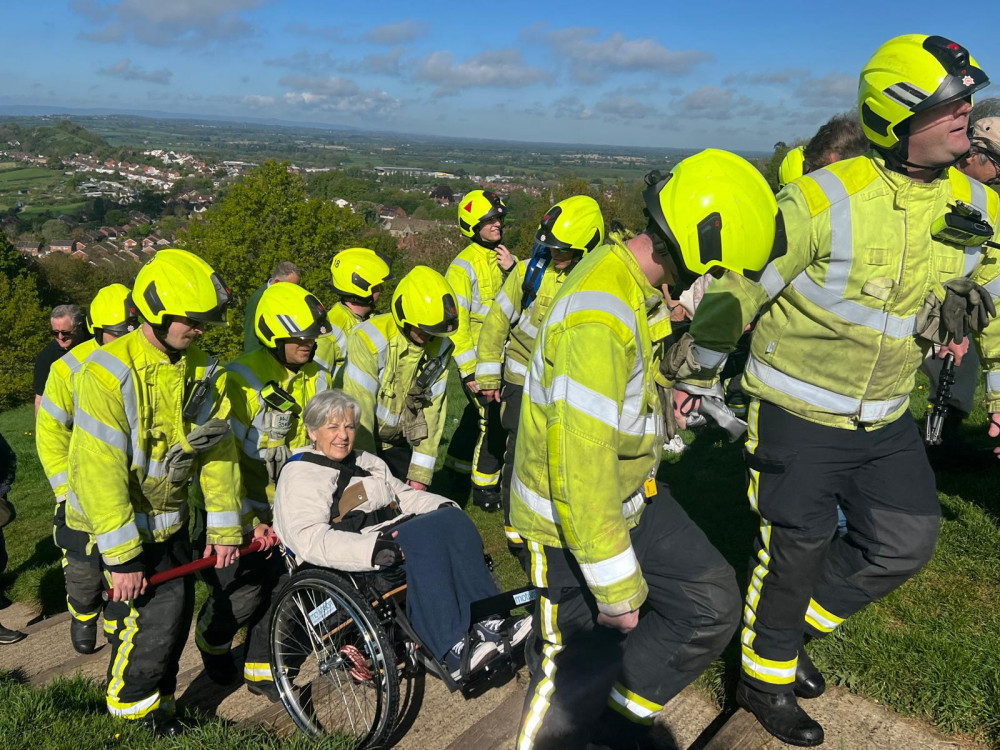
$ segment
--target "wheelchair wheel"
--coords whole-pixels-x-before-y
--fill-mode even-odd
[[[282,701],[294,723],[310,737],[337,736],[346,748],[380,748],[392,732],[397,715],[400,689],[393,646],[368,602],[348,579],[331,571],[309,569],[293,575],[281,590],[274,608],[270,628],[273,677]]]

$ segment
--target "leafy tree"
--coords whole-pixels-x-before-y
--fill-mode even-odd
[[[72,303],[84,306],[88,305],[99,287],[94,278],[94,267],[84,260],[60,253],[52,253],[38,261],[40,280],[40,286],[45,297],[52,305]]]
[[[330,260],[335,252],[359,243],[370,231],[362,217],[317,198],[308,199],[302,178],[287,171],[288,163],[266,162],[239,182],[205,214],[204,221],[192,222],[188,229],[187,248],[203,256],[231,286],[233,298],[227,329],[209,331],[205,344],[222,357],[236,357],[242,345],[242,322],[246,301],[257,287],[264,282],[278,261],[294,261],[303,271],[302,284],[327,302],[333,302],[327,283]]]
[[[125,211],[116,208],[107,211],[105,215],[104,220],[108,226],[120,226],[128,222],[128,217]]]
[[[34,281],[29,277],[9,277],[0,274],[0,351],[4,352],[0,360],[0,412],[31,400],[33,395],[32,378],[34,359],[44,346],[48,335],[48,324],[47,315],[40,305]]]
[[[41,228],[40,232],[44,240],[48,242],[69,238],[72,233],[70,226],[65,222],[59,219],[50,219],[45,221]]]

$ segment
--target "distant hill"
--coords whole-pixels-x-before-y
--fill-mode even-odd
[[[11,148],[28,153],[63,158],[78,152],[101,156],[112,153],[113,149],[105,139],[81,126],[68,120],[62,120],[51,126],[28,126],[10,122],[0,124],[0,148]]]

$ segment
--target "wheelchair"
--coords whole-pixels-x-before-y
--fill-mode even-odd
[[[293,552],[281,547],[290,576],[275,594],[270,624],[271,670],[281,701],[296,727],[314,740],[332,736],[338,739],[337,747],[364,749],[384,747],[399,721],[401,682],[425,671],[441,679],[451,692],[461,692],[465,698],[473,697],[511,677],[524,655],[508,647],[504,653],[474,672],[467,671],[470,633],[466,634],[465,662],[460,679],[454,680],[449,670],[425,648],[406,617],[404,580],[387,580],[379,573],[350,573],[296,564]],[[472,603],[469,626],[492,615],[506,616],[535,599],[534,588],[524,587]]]

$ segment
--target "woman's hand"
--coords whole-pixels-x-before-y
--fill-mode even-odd
[[[264,545],[260,550],[265,551],[270,549],[278,544],[279,540],[272,527],[267,524],[261,523],[254,528],[252,536],[253,539],[260,539]]]
[[[424,483],[411,479],[407,479],[406,482],[412,488],[417,490],[424,491],[427,489],[428,485]]]

